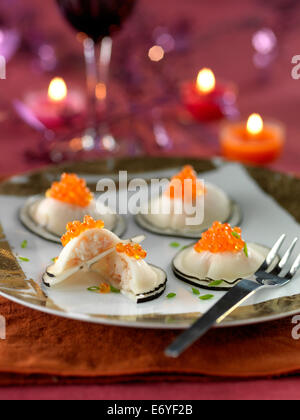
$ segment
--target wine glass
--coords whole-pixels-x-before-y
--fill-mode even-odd
[[[0,6],[0,56],[4,57],[7,62],[12,58],[18,49],[20,45],[21,41],[21,36],[17,28],[18,15],[16,16],[10,11],[14,8],[18,10],[21,15],[22,13],[22,9],[20,9],[20,5],[18,0],[2,0]]]
[[[87,77],[87,86],[90,110],[88,124],[80,138],[76,135],[77,141],[77,152],[80,148],[82,152],[97,152],[103,155],[117,153],[121,146],[110,132],[108,124],[104,122],[98,125],[97,118],[97,111],[100,104],[102,113],[106,113],[107,88],[112,49],[112,37],[114,33],[121,29],[122,24],[132,12],[137,0],[56,0],[64,16],[76,30],[83,41],[84,53]],[[97,57],[98,46],[100,46],[100,57],[98,61]],[[78,137],[80,140],[81,147],[78,148]]]

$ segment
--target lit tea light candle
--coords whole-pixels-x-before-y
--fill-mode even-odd
[[[67,86],[65,82],[62,78],[54,78],[50,83],[48,90],[48,96],[50,100],[51,101],[59,103],[63,103],[67,97],[68,93]]]
[[[236,92],[233,85],[223,84],[217,81],[213,71],[207,68],[203,68],[198,74],[196,82],[188,82],[183,85],[182,92],[182,100],[186,108],[194,118],[202,122],[223,119],[226,115],[226,109],[228,105],[233,106],[236,100]]]
[[[27,95],[26,99],[26,103],[47,129],[51,129],[53,130],[63,128],[73,123],[80,118],[82,118],[85,113],[86,103],[84,96],[78,90],[69,90],[64,80],[64,79],[56,77],[49,83],[48,92],[35,92]]]
[[[214,73],[209,69],[204,69],[199,72],[196,85],[197,89],[200,93],[201,94],[205,95],[210,93],[214,91],[216,86],[216,81]]]
[[[272,121],[263,121],[262,117],[258,114],[253,114],[248,118],[247,122],[231,123],[226,124],[221,131],[220,136],[221,145],[223,154],[226,158],[247,163],[266,164],[278,158],[282,152],[285,141],[285,128],[281,123]]]
[[[247,125],[247,133],[248,133],[252,136],[256,136],[263,132],[264,125],[262,117],[258,114],[253,114],[248,118]]]

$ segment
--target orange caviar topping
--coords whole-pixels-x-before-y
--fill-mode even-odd
[[[194,199],[199,195],[203,195],[206,191],[204,186],[202,182],[197,179],[197,174],[192,166],[186,165],[179,174],[175,175],[171,180],[171,184],[165,193],[172,199],[181,198],[184,200],[189,198]],[[188,180],[193,182],[184,182]]]
[[[92,217],[88,216],[85,216],[82,224],[80,221],[75,221],[68,224],[66,228],[67,230],[66,235],[62,236],[61,241],[63,245],[64,246],[65,246],[73,239],[79,236],[84,232],[91,229],[103,229],[104,227],[104,222],[100,220],[99,221],[95,221]]]
[[[135,258],[136,260],[145,259],[147,256],[147,252],[138,244],[127,243],[129,244],[122,243],[118,243],[120,244],[117,244],[116,249],[118,253],[125,253],[128,257]]]
[[[46,193],[46,197],[55,199],[62,202],[83,207],[87,207],[93,199],[93,195],[86,185],[85,180],[81,179],[75,174],[68,174],[64,173],[61,177],[60,182],[54,182],[51,187]]]
[[[235,253],[239,252],[245,248],[245,243],[242,239],[242,230],[238,227],[233,228],[228,224],[222,224],[219,222],[215,222],[212,227],[207,232],[203,233],[202,237],[199,241],[194,247],[195,251],[199,253],[206,251],[213,253],[218,253],[231,252]]]
[[[105,283],[101,283],[99,287],[99,293],[102,294],[106,294],[111,293],[111,288],[109,284]]]

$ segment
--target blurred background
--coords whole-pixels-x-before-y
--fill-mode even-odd
[[[1,95],[0,100],[0,177],[64,160],[124,155],[133,157],[139,155],[208,157],[221,154],[220,133],[223,122],[247,119],[253,112],[284,124],[287,130],[285,147],[277,158],[265,164],[272,168],[299,174],[300,147],[299,130],[300,82],[292,79],[292,57],[299,54],[300,24],[300,3],[295,0],[222,0],[203,1],[199,0],[138,0],[119,31],[110,29],[113,36],[112,57],[108,80],[106,66],[110,53],[110,45],[106,43],[102,49],[102,65],[96,91],[97,111],[97,124],[102,127],[104,149],[94,148],[85,131],[84,142],[78,140],[88,121],[86,109],[86,72],[83,54],[83,45],[87,39],[77,24],[77,31],[72,28],[54,0],[0,0],[0,53],[7,61],[6,80],[0,80]],[[182,96],[183,84],[196,83],[197,75],[202,68],[212,68],[218,83],[230,87],[237,97],[230,99],[222,118],[206,121],[195,119],[188,110]],[[80,117],[73,121],[64,107],[63,121],[56,125],[40,117],[41,107],[47,109],[43,101],[51,81],[58,77],[64,79],[70,96],[74,90],[74,102],[78,105]],[[87,71],[90,83],[93,75],[93,66]],[[103,97],[107,98],[104,111]],[[98,33],[95,41],[101,40]]]

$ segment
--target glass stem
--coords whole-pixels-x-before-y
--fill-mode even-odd
[[[101,103],[101,107],[104,113],[108,112],[107,111],[107,95],[108,89],[109,73],[111,61],[112,51],[112,44],[113,46],[112,38],[108,37],[104,37],[101,43],[100,54],[98,68],[98,81],[96,91],[97,100]]]
[[[111,37],[104,37],[101,43],[99,60],[98,67],[98,81],[96,90],[96,94],[98,102],[101,106],[101,110],[103,114],[102,123],[100,129],[101,141],[101,145],[102,149],[109,152],[113,152],[117,150],[118,146],[113,136],[111,135],[108,123],[107,122],[108,118],[107,107],[108,83],[109,79],[112,50],[113,42]]]
[[[89,103],[88,130],[94,132],[94,135],[96,135],[97,125],[97,99],[96,95],[97,83],[97,74],[96,51],[95,44],[93,40],[89,38],[86,38],[83,43],[86,68],[87,83],[88,101]]]

